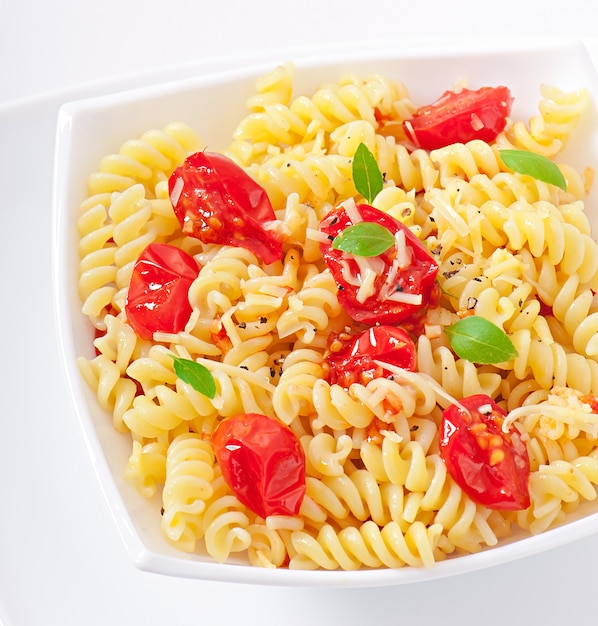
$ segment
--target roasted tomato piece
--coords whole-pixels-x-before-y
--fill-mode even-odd
[[[288,426],[276,418],[254,413],[248,413],[225,419],[218,426],[212,436],[212,446],[226,482],[240,501],[262,518],[272,515],[297,515],[299,511],[306,489],[305,472],[305,456],[299,440]]]
[[[331,336],[324,362],[328,380],[331,384],[338,384],[346,388],[355,382],[366,384],[372,379],[390,375],[391,374],[374,361],[382,361],[407,370],[413,371],[415,366],[416,352],[414,342],[406,331],[398,327],[389,325],[380,325],[371,327],[355,336],[347,335],[342,333]]]
[[[169,180],[169,192],[175,214],[184,232],[204,242],[243,247],[251,251],[265,263],[269,264],[282,258],[282,247],[279,235],[265,226],[277,218],[265,190],[238,165],[222,154],[202,151],[189,156],[173,173]]]
[[[410,229],[390,215],[366,204],[360,204],[355,207],[362,220],[377,223],[388,229],[395,237],[395,246],[375,257],[360,257],[332,248],[332,240],[353,222],[342,205],[330,212],[321,222],[320,229],[328,236],[329,242],[320,244],[321,253],[339,288],[338,297],[340,304],[355,321],[366,323],[397,324],[409,319],[409,323],[415,326],[419,318],[423,317],[428,307],[437,303],[439,292],[436,280],[438,265]]]
[[[182,331],[190,317],[192,309],[188,297],[188,292],[199,271],[199,267],[194,258],[179,248],[166,244],[153,243],[148,245],[135,264],[132,272],[125,303],[125,310],[128,323],[139,336],[150,340],[156,331],[175,333]]]
[[[406,134],[416,146],[427,150],[431,150],[455,143],[464,143],[476,139],[491,142],[505,128],[513,100],[507,87],[500,86],[496,87],[483,87],[477,90],[462,89],[458,91],[447,91],[433,104],[419,108],[411,119],[405,121],[403,125]]]
[[[501,429],[506,413],[486,394],[477,394],[465,398],[459,402],[464,408],[454,404],[443,412],[440,434],[440,452],[449,473],[458,485],[475,501],[490,508],[500,510],[519,510],[528,508],[530,504],[529,485],[530,465],[526,446],[514,425],[506,433]]]

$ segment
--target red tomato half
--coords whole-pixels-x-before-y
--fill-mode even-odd
[[[183,330],[191,314],[192,309],[188,299],[189,287],[198,275],[199,267],[195,260],[181,249],[165,244],[152,243],[148,245],[135,264],[132,272],[125,304],[125,310],[128,323],[139,336],[150,340],[156,331],[175,333]]]
[[[529,485],[530,465],[526,446],[517,430],[513,426],[506,434],[501,430],[506,413],[486,394],[479,394],[467,397],[460,401],[467,411],[453,404],[443,412],[440,435],[440,452],[449,473],[458,485],[475,501],[490,508],[500,510],[518,510],[528,508],[530,504]]]
[[[278,419],[259,414],[249,413],[226,419],[219,424],[212,437],[212,445],[224,479],[240,501],[262,518],[272,515],[297,515],[306,490],[305,473],[305,456],[300,443],[291,429]]]
[[[353,337],[345,337],[341,335],[334,335],[329,342],[329,350],[325,358],[325,363],[330,384],[338,384],[346,388],[355,382],[366,384],[372,379],[390,375],[388,371],[376,364],[375,360],[382,361],[410,371],[414,370],[416,358],[416,351],[414,343],[406,331],[395,326],[381,325],[372,327]]]
[[[405,132],[415,145],[427,150],[431,150],[455,143],[465,143],[476,138],[491,143],[505,127],[513,100],[508,87],[500,86],[498,87],[483,87],[475,91],[465,89],[455,92],[447,91],[433,104],[418,109],[412,118],[403,123]]]
[[[377,257],[368,258],[355,256],[333,248],[331,243],[334,238],[352,223],[344,208],[340,207],[333,210],[322,221],[319,228],[328,236],[330,243],[320,243],[321,253],[338,286],[338,301],[355,321],[372,324],[377,323],[397,324],[408,320],[414,326],[425,313],[429,305],[436,305],[439,293],[436,283],[438,265],[415,235],[403,224],[390,215],[368,205],[362,204],[356,206],[363,221],[375,222],[385,227],[394,235],[399,231],[403,231],[406,250],[409,261],[408,267],[396,268],[397,246],[393,247]],[[377,272],[372,293],[364,299],[359,289],[363,279],[362,274],[366,265]]]
[[[282,246],[278,235],[263,226],[277,218],[265,190],[258,184],[240,167],[230,159],[218,153],[198,152],[189,157],[174,171],[169,180],[169,191],[175,214],[184,232],[205,242],[242,247],[250,250],[266,264],[282,259]]]

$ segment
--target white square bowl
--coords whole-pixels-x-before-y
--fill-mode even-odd
[[[104,155],[117,152],[123,142],[153,128],[161,128],[173,120],[184,121],[196,130],[211,150],[226,148],[238,122],[246,115],[245,100],[254,93],[255,80],[271,71],[276,64],[289,60],[295,62],[295,94],[312,92],[322,83],[335,80],[347,71],[359,75],[380,73],[405,83],[414,102],[429,103],[462,78],[473,86],[506,84],[515,96],[512,117],[526,120],[537,111],[540,84],[547,83],[568,91],[585,87],[598,103],[598,79],[592,62],[580,43],[479,45],[456,49],[407,47],[399,41],[371,46],[355,46],[355,50],[302,55],[292,59],[283,58],[261,65],[65,104],[59,113],[56,148],[53,229],[53,255],[55,310],[64,371],[91,460],[108,505],[129,553],[138,568],[161,574],[210,580],[276,585],[354,587],[393,585],[434,579],[496,565],[551,548],[598,531],[598,504],[588,503],[566,524],[536,536],[517,535],[496,547],[471,555],[450,558],[428,570],[416,569],[345,571],[296,571],[255,568],[241,562],[219,565],[206,556],[185,554],[172,548],[161,536],[159,501],[145,499],[122,477],[130,452],[130,439],[114,431],[111,420],[81,378],[75,362],[78,355],[93,357],[93,331],[83,314],[77,293],[78,263],[76,222],[78,207],[86,195],[86,180]],[[579,168],[598,163],[598,129],[594,109],[578,129],[565,155],[568,161]],[[587,200],[594,232],[598,232],[598,209],[595,189]]]

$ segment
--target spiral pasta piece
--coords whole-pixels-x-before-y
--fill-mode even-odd
[[[113,225],[109,223],[106,208],[103,204],[95,204],[81,212],[77,226],[80,237],[79,250],[80,259],[78,290],[79,296],[83,303],[82,310],[90,319],[95,326],[101,328],[103,315],[108,311],[111,301],[117,291],[115,284],[117,270],[114,261],[116,247],[111,244]]]
[[[425,446],[419,440],[405,440],[393,433],[385,433],[381,447],[371,444],[362,445],[361,454],[366,466],[374,475],[378,482],[389,482],[405,489],[399,518],[394,518],[395,522],[407,527],[417,521],[427,524],[437,524],[446,538],[445,546],[452,546],[452,550],[457,548],[470,552],[477,552],[485,545],[489,546],[496,545],[497,539],[495,532],[487,521],[490,511],[470,501],[448,475],[444,464],[437,454],[429,454]]]
[[[539,114],[530,118],[527,124],[522,121],[515,122],[500,135],[495,141],[500,148],[512,148],[529,150],[547,157],[553,157],[565,147],[572,132],[589,103],[589,93],[583,89],[571,92],[565,92],[552,85],[541,85],[541,92],[542,97],[538,106]]]
[[[577,275],[571,275],[562,286],[552,305],[552,309],[556,319],[563,323],[564,327],[571,337],[576,352],[598,360],[598,310],[594,302],[594,294],[593,290],[579,285],[580,279]]]
[[[88,360],[80,356],[77,361],[78,368],[83,378],[91,390],[95,393],[100,407],[111,415],[115,430],[122,433],[128,431],[123,418],[127,410],[131,407],[137,391],[136,384],[130,379],[122,377],[119,367],[112,361],[103,355],[99,355],[92,360]]]
[[[428,375],[441,384],[443,388],[447,390],[449,394],[456,398],[482,393],[492,397],[496,396],[501,384],[501,376],[497,373],[489,371],[481,371],[470,362],[464,359],[457,359],[448,347],[441,345],[434,348],[431,342],[424,334],[418,338],[417,349],[417,356],[418,370]]]
[[[248,165],[247,170],[263,187],[267,191],[275,210],[284,208],[288,196],[296,193],[300,202],[312,204],[317,207],[333,203],[336,196],[348,196],[355,192],[351,174],[351,159],[340,155],[327,155],[316,153],[295,151],[291,153],[283,153],[272,156],[260,163]]]
[[[354,570],[364,565],[368,567],[387,567],[396,568],[408,565],[413,567],[432,566],[435,561],[435,549],[440,529],[437,525],[428,527],[420,523],[412,524],[405,534],[397,523],[391,522],[381,528],[372,521],[367,521],[357,528],[349,527],[336,532],[331,525],[325,525],[315,538],[304,531],[297,531],[292,534],[293,547],[297,554],[291,560],[289,565],[290,569],[312,569],[321,568],[329,570],[340,568],[347,570]]]
[[[338,127],[331,135],[332,142],[331,151],[343,156],[352,157],[360,143],[364,144],[374,156],[386,180],[405,189],[418,191],[427,190],[435,186],[439,178],[439,170],[431,155],[427,151],[419,149],[411,151],[397,141],[393,135],[384,136],[377,133],[377,129],[375,125],[365,120],[356,120]]]
[[[473,140],[466,143],[457,143],[431,151],[430,157],[438,169],[440,185],[444,186],[452,179],[456,177],[468,180],[476,175],[483,174],[492,177],[505,169],[500,158],[498,150],[485,142],[480,140]]]
[[[213,493],[212,482],[214,478],[214,457],[210,444],[194,433],[185,433],[176,437],[169,445],[166,458],[166,473],[164,487],[162,494],[163,510],[161,525],[165,535],[177,548],[191,553],[195,548],[197,540],[201,537],[203,529],[201,524],[200,517]]]
[[[100,163],[97,172],[90,174],[88,181],[89,195],[117,191],[123,191],[137,184],[142,184],[149,194],[153,194],[156,186],[159,182],[167,179],[174,169],[190,154],[201,148],[201,141],[194,131],[188,126],[178,121],[168,125],[162,130],[151,130],[144,133],[137,139],[127,140],[117,153],[106,156]]]
[[[299,417],[315,414],[313,391],[315,384],[322,378],[323,372],[321,364],[322,356],[320,352],[312,349],[304,349],[297,352],[292,363],[290,359],[285,359],[282,368],[282,373],[273,394],[273,408],[276,416],[289,425]]]
[[[562,460],[556,460],[549,464],[542,466],[530,476],[530,487],[532,495],[532,504],[529,510],[520,513],[517,518],[520,525],[535,534],[542,532],[555,523],[561,521],[567,508],[572,511],[582,500],[589,501],[595,500],[597,494],[596,487],[598,483],[598,460],[590,456],[576,458],[572,463]]]
[[[234,139],[266,144],[270,145],[293,144],[312,137],[316,129],[320,128],[329,133],[340,124],[357,119],[361,119],[376,123],[376,108],[382,115],[391,113],[393,106],[405,109],[404,100],[408,97],[405,88],[380,76],[374,75],[362,81],[349,75],[337,84],[331,83],[320,88],[311,97],[299,96],[287,106],[277,98],[270,104],[263,103],[259,108],[263,110],[248,115],[238,126],[234,134]],[[274,70],[280,75],[281,69]]]
[[[212,496],[207,500],[205,509],[201,516],[201,531],[205,539],[205,546],[208,554],[218,562],[224,562],[233,554],[248,550],[251,544],[252,538],[250,530],[250,519],[246,513],[245,508],[231,492],[223,480],[221,474],[217,472],[212,483]]]
[[[143,443],[137,440],[133,440],[131,454],[124,474],[125,478],[133,483],[141,494],[148,498],[153,497],[160,487],[164,484],[166,477],[166,461],[168,445],[167,441],[163,440],[155,440]]]

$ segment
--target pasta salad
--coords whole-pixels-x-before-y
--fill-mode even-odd
[[[148,498],[160,493],[163,538],[181,551],[208,555],[219,563],[242,558],[256,566],[313,569],[432,567],[437,561],[494,546],[520,528],[534,535],[566,520],[583,501],[595,499],[598,480],[598,252],[584,207],[593,172],[579,172],[558,158],[590,102],[586,91],[564,92],[553,86],[541,87],[537,115],[528,120],[511,119],[512,94],[507,86],[453,87],[432,104],[413,102],[405,85],[382,75],[341,77],[310,94],[293,95],[293,64],[287,63],[260,78],[226,149],[209,151],[195,130],[179,121],[126,142],[91,173],[78,218],[81,309],[95,329],[95,358],[78,358],[79,371],[132,449],[124,475]]]

